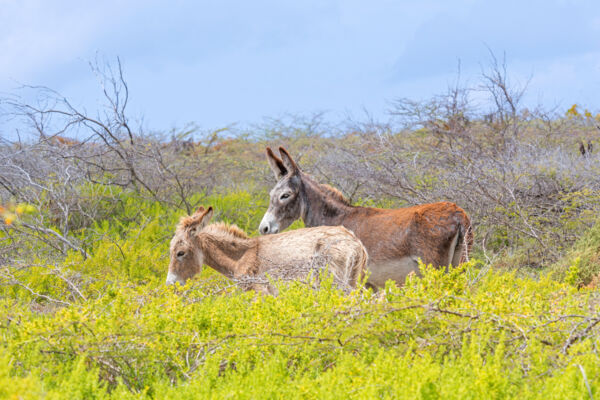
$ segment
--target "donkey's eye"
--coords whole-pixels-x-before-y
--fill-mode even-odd
[[[186,254],[185,253],[184,251],[180,251],[178,252],[177,253],[177,257],[182,257]]]
[[[282,200],[286,199],[290,197],[290,194],[289,193],[285,193],[280,196],[280,200]]]

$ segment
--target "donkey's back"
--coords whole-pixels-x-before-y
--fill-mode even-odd
[[[263,271],[276,278],[289,279],[305,279],[312,273],[317,273],[322,269],[327,268],[332,274],[336,283],[343,289],[355,288],[358,279],[362,277],[368,261],[367,251],[359,239],[350,231],[342,226],[321,226],[310,228],[304,228],[273,235],[259,237],[258,256],[261,261]]]

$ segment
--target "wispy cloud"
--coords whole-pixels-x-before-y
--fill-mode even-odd
[[[488,59],[487,45],[499,55],[506,51],[510,71],[523,81],[533,74],[529,91],[552,102],[556,99],[591,103],[590,107],[600,107],[597,96],[591,94],[600,84],[597,55],[600,50],[600,3],[596,0],[549,0],[491,2],[480,0],[425,0],[419,2],[380,0],[367,3],[357,0],[310,0],[298,2],[282,2],[278,0],[163,1],[145,0],[89,2],[85,1],[0,0],[0,91],[10,90],[16,81],[50,86],[92,109],[96,109],[97,87],[84,64],[98,52],[110,58],[119,55],[123,61],[132,96],[130,104],[137,114],[144,114],[152,128],[164,128],[194,120],[205,126],[223,126],[235,121],[255,122],[268,115],[326,110],[359,112],[364,106],[376,115],[385,112],[385,102],[396,97],[424,98],[443,91],[455,77],[457,60],[461,58],[463,78],[474,80]]]
[[[102,34],[116,25],[134,10],[136,3],[130,2],[124,5],[117,1],[94,2],[29,0],[21,1],[4,0],[0,4],[0,53],[0,75],[5,79],[20,81],[26,81],[40,72],[88,53],[94,48],[94,41]],[[6,85],[7,81],[1,82]]]

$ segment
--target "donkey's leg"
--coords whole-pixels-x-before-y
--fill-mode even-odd
[[[461,235],[460,233],[460,229],[458,229],[452,240],[448,249],[448,260],[446,266],[451,266],[449,265],[457,266],[460,259],[461,252],[459,248],[460,246],[459,239]],[[458,255],[458,260],[457,258]]]

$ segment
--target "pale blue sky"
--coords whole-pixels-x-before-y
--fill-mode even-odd
[[[143,117],[149,129],[167,129],[193,122],[208,130],[233,123],[258,123],[265,117],[276,117],[286,113],[307,114],[325,110],[331,120],[341,119],[348,113],[360,116],[363,108],[382,118],[391,99],[402,97],[421,99],[444,91],[455,75],[458,58],[461,62],[463,79],[475,84],[482,65],[488,63],[488,46],[499,55],[506,52],[509,69],[517,82],[530,80],[527,105],[566,106],[576,102],[598,111],[600,104],[600,1],[513,1],[441,0],[417,1],[232,1],[88,1],[0,0],[0,92],[11,92],[19,83],[50,86],[89,110],[96,108],[100,92],[87,64],[97,53],[109,59],[121,57],[131,92],[131,113]]]

